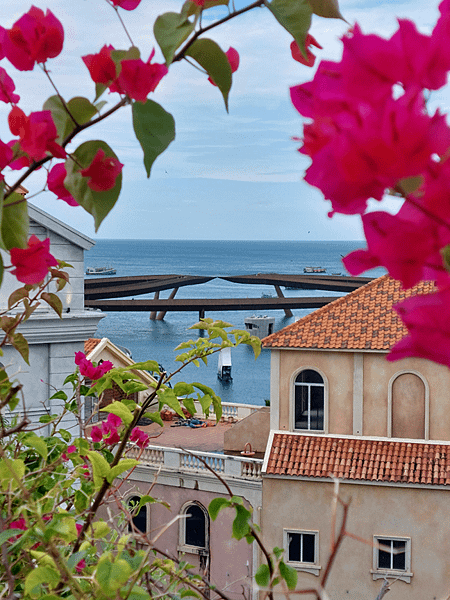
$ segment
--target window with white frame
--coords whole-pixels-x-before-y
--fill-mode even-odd
[[[319,541],[319,536],[317,531],[297,530],[284,530],[284,547],[286,551],[286,558],[288,563],[298,570],[305,571],[318,576],[321,568],[318,564],[319,549],[318,545]]]
[[[186,516],[180,520],[180,542],[179,549],[186,552],[191,552],[201,554],[208,552],[209,542],[209,516],[207,511],[199,502],[192,502],[182,507],[181,514]]]
[[[320,431],[324,431],[325,388],[324,381],[320,373],[312,369],[305,369],[298,374],[294,382],[295,392],[294,428],[298,430]]]
[[[373,579],[385,578],[391,576],[409,583],[412,576],[411,569],[411,538],[397,537],[374,536],[373,565]]]

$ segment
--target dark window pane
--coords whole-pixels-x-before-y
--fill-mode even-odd
[[[302,534],[303,538],[303,562],[308,563],[315,563],[315,534]]]
[[[406,542],[402,541],[394,540],[393,543],[393,548],[398,553],[393,554],[393,568],[397,570],[406,570]]]
[[[147,507],[143,506],[137,513],[137,507],[140,501],[140,497],[136,496],[129,499],[128,504],[129,509],[132,516],[132,521],[134,525],[137,529],[143,533],[147,533]],[[132,528],[129,523],[128,529],[131,533]]]
[[[310,392],[311,396],[310,401],[311,406],[310,427],[311,430],[323,430],[324,426],[323,424],[324,412],[324,388],[320,386],[310,386]]]
[[[303,370],[296,378],[296,383],[317,383],[324,384],[323,380],[320,374],[313,370]]]
[[[309,386],[295,385],[295,429],[308,429],[308,402]]]
[[[295,533],[288,533],[288,560],[292,562],[301,562],[300,551],[300,540],[301,534]]]
[[[195,505],[188,506],[186,513],[187,515],[185,523],[185,543],[188,545],[204,548],[206,547],[206,523],[205,514],[199,506]]]

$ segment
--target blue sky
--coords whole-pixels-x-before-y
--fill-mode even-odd
[[[174,115],[176,123],[176,139],[153,166],[151,178],[147,180],[142,161],[142,151],[133,134],[129,107],[79,136],[73,148],[89,139],[105,139],[125,165],[122,193],[114,209],[95,234],[91,217],[80,208],[69,207],[45,191],[31,200],[38,206],[93,238],[288,240],[363,240],[359,217],[336,216],[328,218],[329,205],[319,192],[301,180],[310,160],[297,152],[298,142],[292,142],[292,136],[301,136],[302,120],[290,103],[289,87],[312,79],[314,71],[292,60],[289,49],[291,38],[278,24],[268,10],[260,7],[208,33],[225,51],[232,46],[240,52],[241,64],[234,77],[230,98],[230,113],[226,113],[220,93],[203,75],[186,63],[174,65],[151,97]],[[61,21],[65,30],[65,46],[61,56],[48,62],[53,78],[65,99],[82,94],[93,101],[94,86],[80,56],[98,52],[104,44],[112,43],[116,48],[127,48],[129,44],[113,10],[102,0],[34,0],[34,4],[43,9],[49,8]],[[438,17],[437,0],[424,4],[423,0],[340,0],[341,11],[349,23],[359,22],[364,31],[389,36],[396,28],[396,16],[412,18],[422,32],[429,32]],[[164,62],[153,37],[153,23],[159,12],[180,11],[182,0],[143,0],[134,12],[120,11],[144,60],[156,46],[156,62]],[[54,92],[39,69],[21,74],[5,60],[1,64],[13,78],[21,98],[19,105],[26,112],[40,110],[45,99]],[[318,59],[339,60],[341,52],[340,38],[348,26],[342,21],[314,17],[311,32],[325,49],[317,51]],[[31,7],[30,0],[0,3],[0,24],[7,28]],[[46,174],[42,170],[24,184],[33,195],[44,187]],[[12,138],[7,126],[8,106],[0,105],[0,138],[5,142]],[[442,91],[436,99],[444,109],[448,107],[448,95]],[[112,104],[118,96],[105,94],[105,100]],[[17,177],[15,172],[5,177],[10,184]],[[251,3],[236,0],[237,8]]]

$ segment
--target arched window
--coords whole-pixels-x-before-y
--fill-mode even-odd
[[[209,517],[205,508],[199,503],[193,502],[186,505],[182,510],[182,514],[187,516],[181,520],[180,539],[181,546],[185,547],[194,548],[200,550],[207,550],[209,543]]]
[[[294,422],[294,428],[299,430],[320,431],[324,431],[324,395],[325,389],[323,377],[317,371],[310,369],[305,369],[298,374],[295,380],[295,399]]]
[[[391,437],[413,439],[429,439],[429,387],[427,381],[419,372],[412,371],[402,371],[394,375],[389,382],[388,399],[388,436]]]
[[[140,508],[138,508],[141,498],[138,496],[133,496],[128,499],[127,503],[128,509],[131,515],[133,524],[136,529],[143,533],[147,533],[147,506],[145,505]],[[130,533],[134,530],[129,522],[128,529]]]

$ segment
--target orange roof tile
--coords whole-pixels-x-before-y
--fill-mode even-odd
[[[408,332],[392,307],[411,295],[431,293],[434,289],[434,282],[423,282],[408,290],[403,289],[400,282],[385,275],[348,294],[339,298],[275,333],[263,339],[263,346],[269,348],[351,349],[359,350],[364,349],[387,351]]]
[[[394,440],[381,440],[308,435],[293,433],[275,433],[270,451],[266,474],[309,477],[330,477],[330,474],[343,479],[373,481],[387,481],[397,483],[412,483],[442,485],[450,485],[450,444],[443,444]]]
[[[84,351],[85,355],[87,355],[91,353],[94,349],[101,341],[101,339],[94,338],[90,338],[84,342]]]

